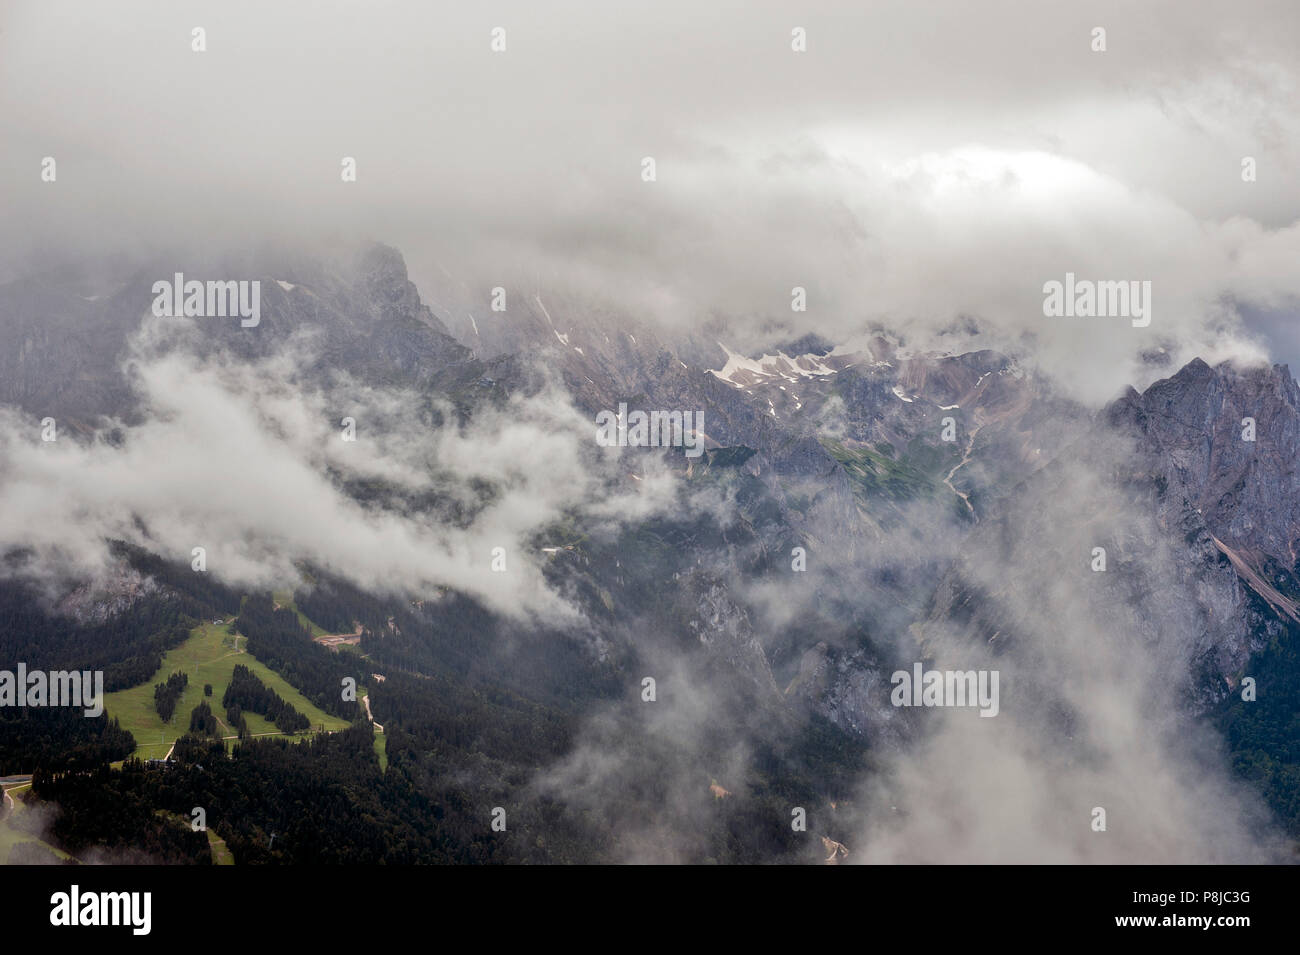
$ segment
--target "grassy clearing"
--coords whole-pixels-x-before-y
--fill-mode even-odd
[[[882,496],[895,501],[907,501],[936,491],[941,481],[942,453],[928,451],[913,458],[904,457],[897,459],[866,446],[850,447],[835,439],[823,438],[821,444],[845,469],[854,482],[854,490],[868,496]]]
[[[142,758],[163,758],[177,738],[187,732],[191,710],[204,699],[203,684],[211,683],[214,691],[208,701],[223,726],[225,713],[220,703],[236,664],[247,666],[269,687],[311,720],[313,733],[322,726],[328,731],[346,728],[347,722],[314,706],[280,676],[243,650],[247,639],[231,633],[228,624],[216,625],[209,622],[197,627],[185,642],[165,654],[160,668],[149,680],[138,686],[105,694],[105,710],[135,736],[138,745],[133,755]],[[188,674],[189,683],[179,701],[171,721],[163,724],[154,706],[154,686],[176,670]],[[261,716],[247,713],[246,720],[251,734],[279,734],[279,730]],[[236,730],[226,727],[221,735],[232,735]]]
[[[293,610],[302,625],[308,629],[312,638],[328,635],[328,632],[314,623],[299,610],[292,598],[292,592],[287,590],[273,591],[272,596],[273,602],[283,608]]]
[[[4,787],[13,799],[13,810],[0,823],[0,866],[7,861],[11,850],[16,844],[32,842],[39,844],[61,859],[66,860],[72,858],[69,854],[50,845],[14,825],[27,810],[19,795],[30,788],[30,782]]]
[[[372,721],[373,745],[378,759],[381,772],[386,771],[388,763],[386,748],[386,738]],[[362,690],[358,698],[364,712],[367,705],[369,687]]]
[[[218,836],[214,829],[209,827],[206,832],[214,864],[220,866],[226,865],[233,866],[235,862],[233,855],[222,838]]]

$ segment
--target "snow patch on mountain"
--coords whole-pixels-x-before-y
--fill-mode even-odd
[[[826,377],[837,373],[840,369],[826,364],[826,355],[807,354],[792,357],[779,350],[775,355],[765,354],[756,360],[733,352],[723,344],[718,342],[728,358],[722,369],[708,369],[709,373],[720,379],[738,386],[756,383],[762,379],[778,378],[792,382],[805,378]]]

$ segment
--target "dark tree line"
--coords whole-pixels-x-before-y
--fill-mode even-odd
[[[250,736],[250,731],[243,713],[242,707],[237,703],[233,703],[226,708],[226,720],[229,725],[234,728],[239,739],[242,740]]]
[[[188,683],[188,674],[179,671],[170,675],[164,683],[155,684],[154,696],[156,709],[161,719],[165,722],[170,722],[178,701]]]
[[[228,720],[233,724],[243,724],[242,714],[245,710],[262,715],[279,727],[285,733],[297,733],[311,728],[310,720],[263,683],[250,669],[242,665],[235,665],[229,685],[222,699],[222,705],[226,707]]]
[[[98,622],[84,622],[55,610],[43,590],[18,577],[0,578],[0,658],[10,670],[20,660],[31,670],[103,671],[105,693],[137,686],[149,680],[161,667],[163,653],[184,641],[199,621],[238,611],[240,594],[215,582],[209,575],[194,573],[187,564],[173,564],[123,543],[113,544],[113,553],[133,568],[163,586],[135,601],[129,609]],[[87,719],[81,710],[53,707],[36,709],[0,707],[0,772],[28,772],[38,768],[73,768],[122,759],[135,749],[133,737],[104,715]]]
[[[390,612],[383,601],[358,589],[347,581],[317,572],[315,586],[297,591],[294,596],[295,605],[311,620],[331,633],[352,632],[357,621],[367,628],[377,629],[383,626]]]
[[[43,768],[82,769],[125,758],[135,750],[136,742],[131,733],[121,728],[116,718],[111,719],[105,714],[87,718],[82,708],[50,707],[30,708],[2,707],[0,711],[0,775],[27,773]]]
[[[30,669],[82,671],[103,671],[106,693],[144,683],[161,665],[163,652],[183,641],[197,621],[186,613],[183,599],[173,594],[157,594],[141,599],[129,610],[100,623],[84,624],[52,612],[42,595],[19,582],[0,581],[0,659],[26,662]]]
[[[194,832],[186,821],[192,806],[176,807],[171,815],[157,812],[158,802],[149,779],[172,770],[147,769],[138,759],[128,759],[119,771],[104,766],[90,771],[51,773],[40,771],[33,776],[33,791],[39,798],[57,806],[44,838],[56,847],[82,858],[91,855],[108,862],[123,864],[164,863],[179,864],[211,864],[211,854],[205,832]]]
[[[566,709],[616,694],[623,683],[612,662],[595,660],[587,647],[565,632],[515,628],[494,615],[473,598],[452,593],[419,609],[394,601],[388,610],[393,624],[364,628],[360,648],[375,664],[374,669],[385,674],[393,668],[446,677],[457,682],[511,690],[520,695]]]
[[[710,687],[735,699],[698,732],[698,749],[688,750],[646,727],[644,704],[621,702],[639,669],[623,660],[596,664],[568,641],[515,632],[468,598],[450,596],[419,607],[350,594],[345,587],[317,587],[331,627],[354,619],[366,625],[363,646],[374,661],[315,645],[292,610],[275,611],[269,594],[248,597],[238,619],[251,652],[323,708],[356,720],[350,729],[295,742],[282,738],[244,739],[227,754],[222,741],[198,733],[208,714],[199,707],[191,717],[196,732],[177,741],[172,768],[147,768],[130,759],[121,771],[42,776],[38,796],[58,799],[65,815],[58,834],[64,846],[147,847],[155,858],[183,861],[193,842],[179,842],[164,822],[201,805],[240,863],[414,863],[576,862],[616,860],[628,833],[649,833],[660,825],[683,834],[683,855],[692,861],[744,862],[810,859],[821,851],[817,831],[848,842],[852,824],[843,805],[833,818],[827,798],[861,776],[865,748],[828,723],[789,712],[777,719],[709,667],[702,650],[690,663]],[[614,758],[613,782],[556,786],[556,769],[570,760],[579,742]],[[387,771],[380,770],[371,727],[340,692],[343,677],[362,678],[373,668],[388,678],[371,684],[371,707],[386,731]],[[246,668],[238,668],[223,704],[236,727],[254,706],[270,708],[269,689]],[[710,775],[730,763],[739,739],[750,749],[745,768],[720,780],[733,795],[721,800],[709,793]],[[790,805],[808,806],[810,834],[796,834],[790,827]],[[508,830],[494,833],[490,814],[497,805],[508,809]],[[105,792],[124,807],[120,819],[100,799]]]
[[[238,618],[238,630],[248,637],[247,650],[297,689],[309,700],[322,709],[348,720],[355,720],[361,715],[359,704],[343,700],[343,680],[350,677],[360,685],[365,682],[364,665],[354,654],[336,653],[311,640],[310,634],[292,610],[274,608],[270,594],[248,596]]]
[[[173,768],[121,773],[113,791],[130,793],[132,802],[179,815],[202,805],[240,864],[590,862],[617,859],[622,836],[662,825],[684,833],[691,862],[813,861],[821,847],[816,832],[853,844],[844,831],[854,824],[842,806],[840,822],[832,815],[818,780],[858,778],[863,748],[829,724],[812,722],[761,744],[744,776],[721,780],[734,795],[716,800],[709,792],[709,774],[724,763],[753,708],[739,707],[733,723],[721,723],[705,736],[704,752],[685,752],[662,734],[647,732],[640,703],[606,717],[602,737],[586,743],[619,755],[618,784],[602,784],[588,796],[544,784],[555,768],[572,754],[579,717],[503,689],[394,671],[371,691],[376,717],[384,723],[389,767],[381,773],[369,725],[361,722],[344,731],[293,743],[283,738],[247,739],[226,752],[220,740],[188,734],[176,743]],[[129,838],[159,838],[147,832],[94,818],[98,802],[65,801],[76,844],[130,845]],[[791,830],[790,805],[808,806],[810,835]],[[492,808],[507,808],[507,831],[491,830]]]
[[[1235,772],[1258,787],[1284,829],[1294,839],[1300,839],[1300,696],[1295,689],[1300,683],[1300,628],[1286,621],[1282,634],[1253,656],[1245,672],[1256,679],[1255,700],[1243,700],[1240,686],[1221,704],[1218,721],[1229,743]],[[1277,617],[1254,593],[1248,592],[1254,608],[1262,620]]]
[[[212,736],[217,736],[219,728],[218,721],[210,706],[205,700],[192,710],[189,727],[189,732],[201,735]]]
[[[115,555],[127,561],[133,569],[153,579],[166,588],[182,596],[186,613],[198,619],[208,619],[220,615],[234,615],[240,611],[241,592],[221,583],[212,574],[195,572],[187,562],[171,562],[126,542],[114,541],[111,548]]]

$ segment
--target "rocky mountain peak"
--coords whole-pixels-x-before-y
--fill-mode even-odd
[[[1172,376],[1155,383],[1140,394],[1131,391],[1106,410],[1111,422],[1135,436],[1146,466],[1163,482],[1165,497],[1188,502],[1220,544],[1263,575],[1272,564],[1289,574],[1295,572],[1300,526],[1300,390],[1286,365],[1239,366],[1227,361],[1212,367],[1197,357]]]

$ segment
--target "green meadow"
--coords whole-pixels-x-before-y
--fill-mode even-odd
[[[164,654],[162,666],[147,682],[131,688],[105,694],[105,711],[135,736],[137,747],[133,755],[142,759],[164,757],[177,739],[188,731],[191,711],[204,699],[203,685],[210,682],[214,688],[208,702],[220,722],[221,736],[234,736],[236,731],[226,724],[221,700],[236,664],[247,666],[268,686],[311,721],[312,729],[306,735],[319,729],[338,730],[348,727],[346,721],[323,711],[311,703],[281,677],[244,650],[245,637],[232,634],[229,624],[215,625],[208,621],[196,628],[185,642]],[[154,686],[176,671],[186,672],[189,682],[178,703],[170,723],[163,723],[154,705]],[[249,733],[283,735],[275,726],[257,714],[245,713]]]
[[[236,864],[234,859],[224,840],[216,834],[215,830],[208,828],[206,832],[214,864],[219,866]]]

